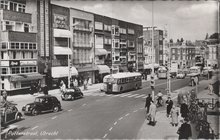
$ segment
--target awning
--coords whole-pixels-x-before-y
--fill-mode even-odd
[[[54,55],[72,55],[72,50],[70,48],[64,47],[54,47]]]
[[[99,69],[99,74],[108,73],[110,73],[110,68],[106,65],[97,65],[98,71]]]
[[[59,66],[61,67],[52,67],[51,70],[53,79],[54,78],[68,77],[69,73],[69,68],[67,67],[63,67]],[[72,66],[71,71],[71,76],[78,75],[78,72],[75,67]]]
[[[32,74],[25,74],[15,75],[11,76],[10,80],[13,82],[18,81],[28,81],[40,79],[43,79],[43,75],[42,75],[38,73],[34,73]]]
[[[153,65],[154,65],[154,68],[159,68],[159,64],[148,64],[147,66],[145,63],[144,68],[145,69],[152,69]]]
[[[95,49],[95,55],[99,55],[97,56],[103,55],[107,55],[108,53],[105,49],[99,48],[100,49]]]
[[[54,37],[67,38],[72,38],[72,34],[71,31],[62,29],[54,29]]]

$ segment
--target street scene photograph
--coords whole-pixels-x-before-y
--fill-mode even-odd
[[[1,139],[26,139],[30,140],[35,139],[116,139],[164,139],[168,140],[183,139],[220,139],[220,55],[220,4],[218,0],[202,1],[194,0],[190,1],[138,0],[18,0],[0,0],[0,81],[1,133]]]

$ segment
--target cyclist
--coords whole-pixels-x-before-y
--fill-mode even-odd
[[[160,90],[157,95],[157,104],[158,106],[162,106],[162,104],[163,98],[162,100],[163,95]]]

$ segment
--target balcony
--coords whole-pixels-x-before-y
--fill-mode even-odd
[[[15,11],[3,10],[3,20],[14,21],[23,22],[27,23],[31,23],[31,14],[27,13],[17,12]]]
[[[13,31],[2,31],[1,36],[2,37],[0,41],[4,41],[17,42],[37,42],[37,38],[36,33],[23,32]]]

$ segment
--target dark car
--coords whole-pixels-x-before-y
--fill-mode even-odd
[[[13,104],[15,105],[11,104],[6,106],[1,106],[1,125],[5,125],[10,123],[14,121],[20,121],[22,118],[22,113],[18,111],[17,106],[16,108],[15,104]]]
[[[45,96],[36,97],[34,102],[32,103],[30,103],[26,105],[22,108],[22,110],[24,113],[25,114],[29,114],[36,115],[41,113],[42,112],[50,112],[48,111],[59,112],[57,111],[61,110],[61,104],[59,100],[54,96],[49,95],[45,95]]]
[[[74,100],[80,98],[84,97],[83,96],[83,94],[80,89],[81,88],[76,87],[72,87],[74,88],[69,89],[68,88],[66,92],[61,94],[61,99],[64,100]]]

